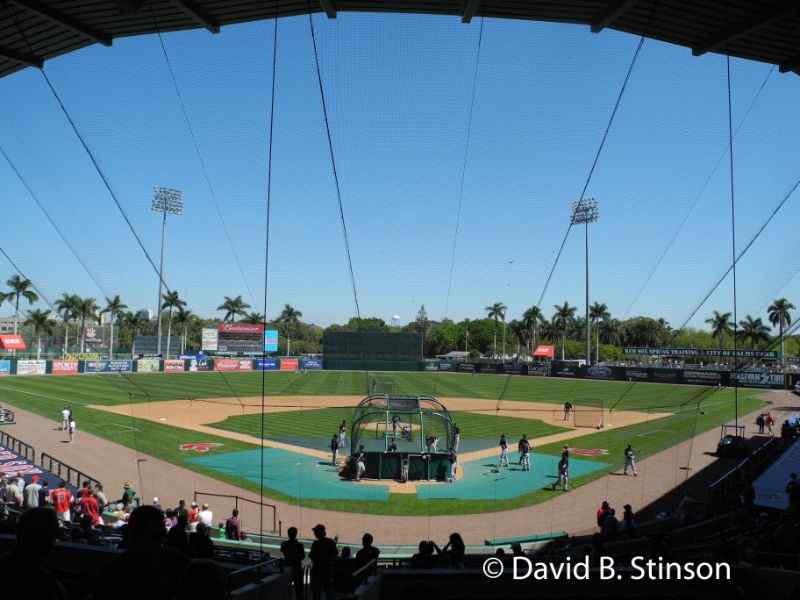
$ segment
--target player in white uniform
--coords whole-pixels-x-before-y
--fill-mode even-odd
[[[509,467],[508,450],[508,445],[505,433],[502,433],[499,443],[500,449],[500,460],[499,467],[505,466],[507,468]]]
[[[61,431],[67,431],[69,427],[70,415],[70,409],[65,406],[61,413]]]

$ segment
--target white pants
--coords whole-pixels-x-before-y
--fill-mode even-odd
[[[346,435],[344,432],[339,434],[339,447],[341,448],[345,448],[346,446]]]
[[[631,457],[626,457],[624,467],[624,474],[627,475],[630,467],[634,475],[637,475],[638,473],[635,462],[635,458]]]
[[[452,463],[451,466],[450,481],[454,481],[456,479],[457,463]]]
[[[504,466],[509,467],[508,451],[505,447],[501,449],[500,460],[500,466]]]
[[[366,469],[365,465],[363,462],[359,461],[356,466],[356,480],[360,480],[364,473]]]
[[[561,485],[563,491],[568,491],[569,487],[569,478],[568,474],[564,473],[566,474],[560,474],[559,477],[558,484]]]
[[[531,470],[530,461],[530,455],[528,454],[523,454],[520,459],[520,463],[525,471],[527,471]]]
[[[457,451],[458,451],[460,443],[460,434],[456,434],[454,440],[454,450]]]

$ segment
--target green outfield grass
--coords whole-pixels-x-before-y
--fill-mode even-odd
[[[268,439],[278,439],[302,436],[328,440],[337,431],[342,420],[351,421],[353,409],[343,407],[270,413],[264,421],[264,437]],[[498,438],[504,431],[512,441],[526,433],[531,439],[561,432],[568,429],[549,425],[537,420],[479,414],[453,410],[450,414],[461,430],[463,439],[478,438]],[[231,416],[223,421],[211,424],[211,427],[248,434],[257,437],[261,437],[261,415],[257,414]],[[429,429],[431,435],[443,435],[442,427]]]
[[[577,405],[676,413],[669,417],[628,427],[604,429],[569,441],[574,447],[607,449],[610,454],[597,460],[619,466],[624,445],[631,442],[641,458],[668,448],[734,418],[733,390],[717,391],[706,387],[512,376],[429,373],[371,373],[378,378],[378,385],[402,394],[428,394],[443,397],[467,397],[547,402],[559,405],[569,398]],[[65,404],[72,406],[80,431],[90,432],[132,449],[243,487],[257,493],[258,486],[239,477],[227,476],[186,462],[191,457],[177,449],[181,443],[204,441],[223,443],[218,452],[254,449],[254,445],[88,408],[90,404],[108,405],[184,398],[245,397],[261,396],[262,380],[261,373],[190,373],[184,374],[101,375],[70,377],[9,377],[0,379],[0,402],[42,415],[56,423]],[[387,503],[302,500],[305,506],[357,512],[404,515],[461,514],[505,510],[544,501],[555,492],[541,490],[509,500],[487,502],[449,499],[418,501],[414,495],[392,494]],[[288,373],[267,373],[264,380],[266,395],[364,395],[368,376],[362,372],[313,372],[304,374]],[[514,437],[517,419],[456,412],[456,417],[466,436],[486,434],[490,438],[504,431]],[[758,397],[760,390],[740,390],[740,414],[748,414],[764,404]],[[318,418],[310,417],[328,438],[342,418],[335,408]],[[292,418],[276,414],[268,415],[268,432],[290,431]],[[536,452],[559,453],[561,443],[537,448]],[[297,501],[268,488],[266,494],[281,501]],[[224,429],[231,425],[253,427],[247,419],[238,424],[237,418],[223,422]],[[608,469],[575,481],[576,486],[603,475]],[[525,420],[528,435],[534,437],[533,421]],[[300,416],[307,425],[311,409]]]

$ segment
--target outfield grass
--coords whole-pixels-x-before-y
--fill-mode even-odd
[[[609,449],[610,455],[597,460],[619,466],[625,444],[631,442],[641,458],[668,448],[734,418],[733,390],[716,391],[707,387],[530,377],[433,373],[377,373],[379,386],[393,389],[397,393],[547,402],[559,405],[567,398],[578,404],[611,408],[676,413],[670,417],[627,427],[606,429],[570,440],[570,446]],[[225,444],[215,453],[251,449],[257,446],[217,437],[186,430],[139,419],[85,408],[90,404],[108,405],[171,399],[260,396],[263,383],[261,373],[192,373],[182,374],[101,375],[70,377],[11,377],[0,379],[0,401],[57,421],[65,404],[71,405],[80,429],[133,449],[258,493],[258,486],[242,478],[224,475],[187,462],[188,456],[177,448],[184,442],[208,441]],[[414,495],[392,494],[387,503],[371,502],[302,500],[304,506],[355,512],[404,515],[433,515],[477,513],[510,509],[547,500],[554,492],[542,490],[504,501],[418,500]],[[367,375],[362,372],[314,372],[301,375],[294,373],[267,373],[264,378],[266,395],[363,395],[367,387]],[[512,424],[497,416],[456,413],[458,423],[464,423],[464,437],[481,430],[496,435],[505,430],[511,436],[516,436]],[[757,397],[759,390],[740,390],[740,414],[746,414],[764,404]],[[328,438],[342,417],[333,412],[320,424]],[[267,488],[266,495],[289,503],[297,500]],[[269,427],[289,427],[291,423],[280,424],[280,413],[268,417]],[[536,452],[558,453],[562,444],[539,447]],[[603,475],[608,469],[574,481],[577,486]]]
[[[264,420],[264,439],[282,439],[302,437],[318,438],[328,440],[337,431],[342,419],[351,422],[353,411],[350,407],[332,408],[271,413]],[[497,439],[504,431],[512,441],[520,437],[524,433],[532,439],[565,431],[566,428],[549,425],[537,420],[479,414],[454,410],[451,415],[461,430],[463,439],[479,438],[483,439],[488,438]],[[257,414],[231,416],[222,421],[209,425],[215,428],[262,437],[261,424],[261,415]],[[443,428],[434,426],[429,429],[426,424],[426,431],[433,435],[443,436]]]

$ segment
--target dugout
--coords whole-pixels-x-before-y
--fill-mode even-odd
[[[383,394],[368,396],[361,401],[354,411],[351,428],[351,457],[356,454],[360,446],[364,447],[366,468],[365,477],[373,479],[401,479],[403,459],[408,459],[408,480],[430,479],[445,480],[450,469],[449,454],[455,443],[453,418],[445,406],[433,396],[399,396]],[[428,447],[428,440],[433,437],[438,438],[438,443],[434,451]],[[393,441],[397,447],[397,451],[389,451]]]
[[[361,331],[332,331],[325,333],[322,340],[324,364],[324,369],[348,370],[420,370],[422,361],[422,338],[419,333],[407,332]]]

